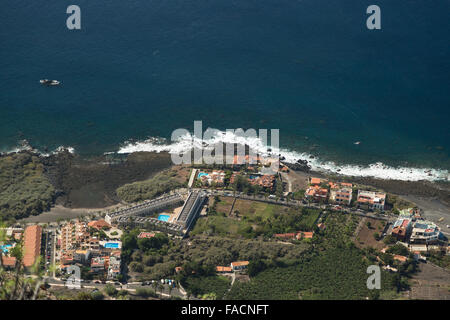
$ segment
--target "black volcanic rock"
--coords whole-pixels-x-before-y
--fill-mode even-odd
[[[310,172],[311,168],[311,166],[309,165],[307,160],[299,160],[294,164],[290,163],[286,163],[286,164],[289,168],[290,169],[296,171]]]

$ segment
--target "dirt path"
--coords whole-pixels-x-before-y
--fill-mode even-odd
[[[450,271],[444,269],[429,263],[420,263],[419,266],[420,270],[411,280],[411,289],[409,293],[409,298],[414,299],[429,299],[450,300]]]

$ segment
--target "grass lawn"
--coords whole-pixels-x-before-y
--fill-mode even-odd
[[[230,211],[232,203],[233,203],[233,198],[229,197],[220,197],[220,202],[219,200],[216,204],[216,209],[217,213],[228,215]]]
[[[275,212],[283,213],[288,211],[290,208],[278,205],[270,204],[261,202],[248,200],[242,200],[237,200],[233,209],[235,211],[237,210],[241,216],[246,216],[249,221],[255,221],[257,217],[261,217],[261,221],[264,221],[273,216]]]
[[[241,221],[234,219],[217,215],[213,215],[215,216],[210,216],[199,218],[194,228],[191,233],[193,235],[205,233],[206,234],[226,236],[230,236],[233,237],[238,235],[239,231],[242,228],[250,224],[245,221]]]
[[[199,218],[192,232],[192,236],[201,234],[225,236],[233,238],[243,237],[246,238],[251,238],[261,234],[265,234],[269,236],[273,233],[293,232],[298,230],[309,231],[313,229],[320,213],[319,209],[294,208],[266,203],[257,201],[237,199],[234,207],[232,216],[227,216],[233,200],[233,198],[224,198],[216,204],[216,212],[212,211],[208,216]]]

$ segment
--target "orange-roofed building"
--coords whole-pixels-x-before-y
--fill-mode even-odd
[[[295,238],[297,234],[298,233],[285,233],[283,234],[274,234],[273,236],[277,238],[288,239],[295,239]]]
[[[233,164],[235,165],[252,164],[256,164],[259,162],[261,162],[261,158],[259,156],[247,155],[243,156],[239,155],[234,155],[233,160]]]
[[[176,267],[175,268],[175,272],[178,273],[182,271],[184,269],[180,266]]]
[[[94,228],[98,230],[105,228],[109,228],[112,226],[104,220],[102,219],[95,221],[88,222],[88,226]]]
[[[386,193],[367,191],[363,190],[359,190],[358,192],[357,201],[358,206],[363,208],[374,209],[384,210],[385,201],[386,199]]]
[[[407,261],[407,257],[399,255],[394,255],[393,259],[401,262],[405,262]]]
[[[310,180],[310,184],[313,185],[317,185],[321,184],[322,180],[319,178],[311,177]]]
[[[155,233],[153,232],[141,232],[138,236],[138,238],[153,238],[155,235]]]
[[[410,234],[412,229],[412,220],[407,218],[400,218],[395,221],[395,222],[392,229],[392,234],[396,239],[401,241],[405,241]]]
[[[347,183],[341,182],[340,185],[344,187],[347,187],[352,188],[353,187],[352,183]]]
[[[330,201],[331,201],[338,204],[349,205],[351,204],[352,196],[352,189],[348,187],[343,187],[341,188],[337,187],[332,188],[330,194]]]
[[[4,267],[9,269],[10,268],[14,268],[16,263],[16,259],[15,257],[3,256],[2,257],[2,262]]]
[[[237,262],[232,262],[231,265],[230,265],[233,271],[239,271],[247,268],[249,261],[235,261]]]
[[[296,237],[298,240],[303,238],[307,239],[311,239],[313,236],[313,232],[299,232]]]
[[[316,201],[326,200],[328,195],[328,189],[324,188],[319,187],[321,186],[315,185],[308,188],[305,193],[305,197]]]
[[[232,268],[231,267],[221,266],[216,266],[216,271],[220,273],[223,273],[232,272]]]
[[[40,256],[41,242],[42,228],[38,225],[34,225],[26,228],[24,234],[24,250],[23,263],[25,267],[31,267],[35,263],[36,259]]]

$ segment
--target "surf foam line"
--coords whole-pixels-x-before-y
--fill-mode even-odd
[[[67,146],[60,146],[58,147],[54,150],[50,152],[44,152],[32,147],[27,140],[22,140],[24,141],[21,141],[20,145],[11,150],[3,152],[0,152],[0,153],[4,155],[16,153],[24,151],[29,151],[40,155],[44,157],[46,157],[67,151],[72,154],[75,154],[75,150],[73,147]]]
[[[193,147],[197,148],[208,149],[214,148],[215,143],[225,143],[247,145],[253,150],[263,156],[274,155],[279,155],[285,159],[280,162],[295,163],[299,160],[307,161],[313,171],[349,176],[362,177],[370,177],[388,180],[419,181],[421,180],[434,181],[450,181],[450,176],[448,170],[429,168],[399,167],[394,167],[386,165],[381,162],[377,162],[366,166],[350,164],[344,165],[338,165],[334,162],[330,161],[323,161],[307,153],[303,153],[281,148],[269,150],[270,146],[265,146],[260,138],[249,138],[237,135],[233,133],[222,131],[209,140],[202,140],[190,135],[186,135],[171,143],[164,138],[154,137],[141,141],[125,141],[117,152],[119,154],[127,154],[137,152],[167,152],[173,154],[183,154],[192,150]]]

